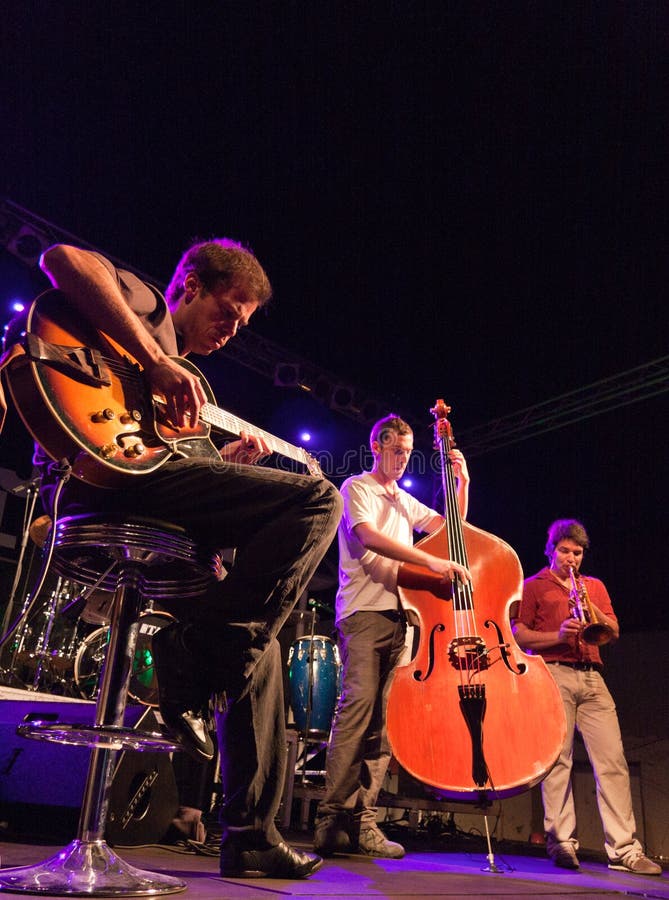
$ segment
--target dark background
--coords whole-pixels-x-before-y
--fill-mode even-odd
[[[597,384],[659,359],[667,354],[667,89],[669,9],[664,2],[447,2],[338,2],[24,3],[2,6],[2,194],[14,203],[160,281],[166,280],[191,238],[225,234],[250,244],[266,267],[276,291],[272,309],[253,320],[252,331],[381,400],[382,411],[405,411],[416,427],[419,463],[429,451],[430,408],[440,396],[453,406],[452,424],[467,454],[467,432],[546,401],[554,402],[525,416],[539,433],[542,417],[570,391],[597,394]],[[606,580],[624,629],[665,628],[666,582],[662,568],[667,545],[666,373],[655,395],[630,405],[626,394],[589,419],[577,412],[559,428],[471,455],[471,522],[509,541],[528,575],[542,566],[546,527],[555,517],[578,516],[589,529],[593,547],[583,569]],[[314,449],[331,453],[333,481],[359,470],[369,427],[228,359],[215,370],[211,358],[200,363],[223,407],[296,444],[301,426],[312,429]],[[5,250],[0,259],[0,303],[7,319],[9,302],[43,286],[36,271]],[[29,475],[29,445],[12,419],[0,442],[0,465]],[[427,474],[413,488],[422,500],[434,501],[434,479]]]

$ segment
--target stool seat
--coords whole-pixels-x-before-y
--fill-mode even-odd
[[[180,743],[158,732],[141,732],[124,726],[124,715],[143,605],[175,598],[187,599],[202,594],[222,573],[221,555],[200,546],[177,524],[140,516],[105,514],[67,516],[54,523],[53,568],[62,577],[112,593],[109,634],[96,705],[95,725],[41,721],[33,721],[20,725],[16,731],[26,738],[92,747],[77,837],[61,852],[38,865],[0,870],[0,891],[48,895],[116,897],[167,894],[185,890],[185,883],[173,877],[139,870],[122,861],[105,843],[104,836],[109,794],[118,750],[182,750]]]
[[[205,550],[193,541],[180,526],[154,518],[110,516],[83,514],[62,519],[56,523],[55,548],[53,568],[62,577],[77,581],[85,586],[114,593],[118,584],[118,568],[112,564],[128,561],[135,562],[148,570],[142,574],[142,593],[145,601],[153,601],[196,596],[204,592],[212,580],[220,578],[223,569],[219,552]],[[160,567],[160,572],[154,575],[151,570]]]

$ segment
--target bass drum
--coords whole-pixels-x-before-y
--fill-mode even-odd
[[[338,648],[331,639],[325,636],[316,635],[312,638],[306,637],[295,640],[289,651],[288,666],[289,674],[290,704],[299,733],[328,738],[335,709],[340,692],[341,664]]]
[[[155,633],[176,619],[166,612],[145,612],[140,616],[139,629],[128,693],[131,699],[141,704],[151,707],[158,707],[158,688],[152,652],[151,641]],[[99,678],[107,649],[109,626],[96,629],[86,637],[77,651],[74,666],[74,679],[76,687],[82,697],[92,701],[97,698]]]

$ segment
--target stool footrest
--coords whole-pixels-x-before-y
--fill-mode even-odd
[[[184,882],[176,878],[135,868],[116,855],[104,841],[87,841],[76,839],[49,859],[35,865],[4,869],[0,869],[0,891],[53,896],[122,897],[168,894],[184,891],[187,886]]]
[[[159,732],[140,731],[124,726],[80,724],[34,720],[28,723],[19,725],[16,731],[18,735],[32,739],[49,741],[78,746],[85,746],[111,750],[164,751],[168,752],[184,750],[182,745],[177,741]]]

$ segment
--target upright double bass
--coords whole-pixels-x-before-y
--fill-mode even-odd
[[[444,583],[436,573],[415,564],[402,564],[397,575],[402,606],[419,628],[418,646],[412,662],[397,669],[389,693],[387,712],[388,735],[394,756],[411,776],[433,787],[440,797],[483,805],[522,792],[542,780],[557,759],[566,735],[566,718],[559,691],[542,657],[525,654],[516,643],[510,626],[510,609],[521,597],[523,574],[516,552],[502,540],[463,521],[458,510],[456,481],[448,452],[454,445],[446,403],[438,399],[432,412],[435,417],[435,444],[439,454],[446,507],[444,526],[419,542],[420,547],[433,555],[448,558],[467,567],[472,575],[472,583]]]

